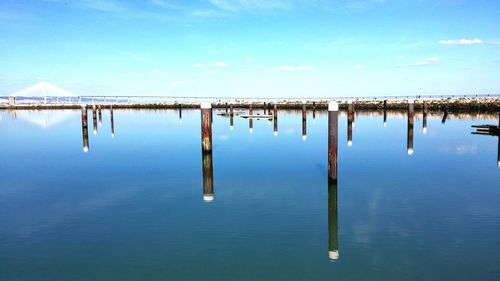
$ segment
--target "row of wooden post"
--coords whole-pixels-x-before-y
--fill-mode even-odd
[[[87,105],[82,105],[81,110],[82,127],[83,147],[83,152],[89,152],[89,146],[88,123],[88,110]],[[92,107],[93,131],[95,135],[98,133],[98,121],[97,116],[99,116],[99,126],[102,126],[102,109],[100,104],[97,109],[95,103]],[[114,117],[113,108],[111,104],[110,109],[111,135],[114,139],[114,132],[115,134],[114,125]]]

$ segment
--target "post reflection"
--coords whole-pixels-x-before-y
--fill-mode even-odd
[[[253,111],[253,106],[251,102],[249,105],[249,116],[250,114],[249,121],[249,132],[252,133],[253,131],[253,117],[252,119]]]
[[[407,151],[408,155],[413,155],[414,149],[413,151],[413,147],[414,123],[414,105],[412,101],[411,100],[408,104],[408,111],[407,115],[408,119],[407,124]]]
[[[330,178],[328,180],[328,224],[329,234],[328,253],[330,260],[335,261],[339,259],[338,231],[338,204],[337,181]]]
[[[209,151],[203,151],[202,154],[203,176],[203,200],[206,202],[210,202],[214,200],[213,174],[213,167],[212,152],[211,150]]]
[[[303,105],[302,112],[302,139],[305,141],[307,137],[307,110],[305,102]]]
[[[230,129],[233,130],[234,126],[234,115],[233,106],[231,103],[230,108],[230,114],[229,112],[230,118]]]
[[[182,121],[182,107],[183,106],[179,105],[178,112],[178,118],[181,123]]]
[[[385,128],[387,125],[387,100],[384,100],[383,105],[383,122]]]
[[[273,114],[274,116],[273,120],[274,126],[274,136],[277,136],[278,134],[278,118],[277,105],[275,102],[274,106],[274,110]]]
[[[93,118],[93,131],[94,135],[97,135],[97,118],[96,107],[94,103],[92,110]]]
[[[111,135],[113,139],[114,137],[114,113],[113,108],[114,107],[110,106],[110,115],[111,131]]]
[[[98,107],[99,126],[102,126],[102,109],[100,104]]]
[[[348,146],[352,146],[352,137],[354,114],[351,110],[349,113],[348,111],[348,115],[347,119],[348,123],[347,130],[348,128],[347,137],[347,144]]]
[[[424,101],[423,106],[423,117],[422,130],[423,134],[426,134],[427,132],[427,122],[428,108],[427,101]]]
[[[81,107],[82,112],[81,116],[82,120],[82,128],[83,148],[83,152],[85,152],[85,153],[89,151],[89,145],[88,126],[88,122],[87,109],[85,105],[82,105],[82,109]]]

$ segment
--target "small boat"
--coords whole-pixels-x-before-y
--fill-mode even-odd
[[[257,115],[251,114],[253,115],[247,114],[243,114],[239,116],[246,119],[272,119],[273,117],[273,115],[265,115],[255,114]]]

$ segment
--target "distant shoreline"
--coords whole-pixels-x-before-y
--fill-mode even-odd
[[[407,109],[409,101],[413,101],[415,109],[422,109],[425,101],[429,110],[470,111],[483,111],[490,112],[500,110],[500,97],[489,97],[471,97],[449,98],[427,98],[403,99],[363,98],[346,100],[346,99],[337,100],[340,109],[347,109],[348,102],[352,102],[355,106],[355,110],[377,110],[384,109],[384,101],[386,101],[386,110]],[[94,104],[108,110],[111,106],[115,109],[194,109],[199,108],[199,102],[159,102],[129,101],[113,102],[101,100],[78,102],[66,102],[54,103],[32,102],[29,103],[21,101],[0,104],[0,109],[9,110],[81,109],[85,105],[90,109]],[[305,103],[307,110],[322,110],[326,109],[329,101],[336,100],[334,98],[330,99],[300,101],[296,100],[280,100],[275,102],[240,100],[218,100],[212,102],[212,108],[224,109],[232,104],[235,109],[240,108],[249,108],[250,103],[254,109],[271,109],[276,104],[278,109],[302,109]]]

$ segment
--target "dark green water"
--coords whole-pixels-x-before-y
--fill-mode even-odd
[[[444,124],[440,112],[428,116],[426,135],[422,130],[422,115],[417,111],[414,124],[413,155],[407,155],[407,115],[389,113],[385,127],[381,113],[357,113],[352,131],[352,146],[348,146],[347,115],[339,116],[338,185],[329,184],[327,176],[327,112],[307,113],[307,140],[302,139],[301,112],[280,111],[277,137],[273,133],[273,124],[263,120],[253,121],[253,133],[249,132],[248,120],[235,117],[233,131],[229,125],[229,118],[213,115],[213,202],[204,201],[199,110],[183,111],[181,122],[177,111],[114,111],[114,139],[111,135],[109,111],[103,111],[103,120],[95,136],[92,131],[92,114],[89,110],[89,152],[82,152],[81,111],[35,112],[0,112],[0,280],[359,280],[500,280],[500,169],[497,165],[498,137],[472,135],[471,124],[498,124],[498,115],[450,115]],[[338,260],[329,259],[329,251],[338,251]]]

